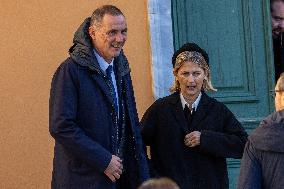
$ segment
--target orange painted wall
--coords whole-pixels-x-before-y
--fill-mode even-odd
[[[27,188],[32,189],[50,188],[50,181],[52,168],[53,148],[54,142],[48,132],[48,105],[50,82],[53,74],[58,65],[68,56],[68,50],[71,45],[74,32],[81,23],[85,17],[89,16],[96,7],[103,4],[115,4],[124,12],[127,19],[129,32],[125,50],[130,62],[137,104],[140,117],[153,100],[151,85],[150,62],[150,46],[148,30],[147,9],[147,0],[99,0],[95,1],[87,0],[28,0],[22,1],[14,0],[0,0],[0,75],[0,172],[0,188],[7,189]]]

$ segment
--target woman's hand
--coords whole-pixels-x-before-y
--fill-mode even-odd
[[[194,131],[190,133],[185,136],[184,141],[185,145],[189,147],[194,147],[200,145],[200,138],[201,132],[197,131]]]

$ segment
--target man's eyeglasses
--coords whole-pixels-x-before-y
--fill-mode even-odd
[[[284,90],[270,90],[270,94],[274,99],[275,97],[277,92],[284,92]]]

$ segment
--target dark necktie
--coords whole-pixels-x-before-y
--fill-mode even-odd
[[[189,125],[191,123],[192,119],[192,114],[190,110],[186,104],[184,110],[184,115]]]
[[[111,93],[113,98],[115,109],[115,110],[118,114],[118,106],[117,102],[116,93],[112,79],[111,74],[113,71],[113,66],[111,65],[110,64],[106,70],[106,73],[107,77],[110,82],[111,86],[110,85],[111,89]]]

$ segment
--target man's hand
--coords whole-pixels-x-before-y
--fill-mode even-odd
[[[185,145],[189,147],[194,147],[200,145],[200,137],[201,133],[198,131],[194,131],[190,133],[185,136],[184,141]]]
[[[104,172],[112,181],[113,182],[114,182],[118,179],[119,179],[121,174],[122,174],[123,165],[122,164],[122,160],[118,157],[114,155],[112,155],[112,158],[108,166]]]

